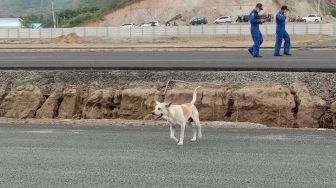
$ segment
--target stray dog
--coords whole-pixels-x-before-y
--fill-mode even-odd
[[[185,128],[187,124],[191,126],[193,132],[193,136],[191,140],[192,141],[196,141],[197,135],[198,133],[198,139],[202,138],[201,126],[199,118],[199,114],[197,109],[194,104],[196,101],[197,93],[197,89],[201,87],[199,86],[194,90],[192,102],[180,105],[172,105],[172,103],[161,103],[156,101],[156,103],[155,110],[151,113],[158,118],[155,119],[158,119],[162,117],[168,121],[170,128],[170,138],[177,142],[179,143],[176,145],[183,145]],[[180,139],[178,140],[175,136],[175,132],[176,126],[180,126],[181,128]]]

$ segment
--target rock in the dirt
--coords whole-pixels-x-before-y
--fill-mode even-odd
[[[59,108],[59,113],[58,117],[64,119],[72,119],[79,118],[81,115],[81,107],[82,99],[80,95],[80,92],[76,89],[65,89],[63,93],[63,100]]]
[[[231,116],[231,121],[247,122],[251,122],[264,124],[269,126],[286,127],[292,127],[294,120],[292,109],[295,108],[295,102],[293,97],[289,89],[284,86],[278,85],[253,85],[251,86],[247,86],[234,92],[233,95],[234,104],[233,105],[233,113]]]
[[[203,121],[224,121],[228,112],[229,108],[229,98],[228,98],[230,91],[229,91],[225,88],[217,89],[205,88],[201,90],[202,98],[201,97],[201,102],[196,104],[196,106],[198,110],[200,115],[200,119]]]
[[[57,117],[57,114],[58,110],[63,98],[62,93],[63,95],[63,87],[58,87],[60,88],[56,88],[56,90],[48,97],[46,101],[38,111],[37,110],[36,116],[37,118],[48,119],[52,119]]]
[[[334,112],[332,113],[336,114],[336,101],[332,103],[330,108],[331,112]]]
[[[104,90],[98,90],[94,92],[92,96],[89,97],[85,106],[84,111],[84,117],[87,119],[108,119],[113,117],[113,113],[114,109],[116,106],[113,101],[114,99],[114,93],[112,90],[106,89]]]
[[[31,85],[24,85],[26,86],[21,86],[12,91],[5,97],[1,103],[0,108],[0,116],[2,116],[10,118],[34,118],[37,110],[39,109],[45,100],[45,98],[42,93],[40,89],[38,87]]]
[[[299,103],[297,116],[297,120],[296,121],[300,128],[318,128],[319,126],[319,121],[322,115],[325,113],[327,106],[326,102],[321,98],[317,96],[312,96],[309,91],[307,87],[303,84],[297,83],[296,84],[292,84],[291,87],[292,93],[297,96],[298,100],[297,103]]]
[[[159,91],[155,89],[145,89],[136,88],[132,89],[126,89],[122,91],[121,101],[120,105],[120,109],[118,111],[118,115],[120,118],[135,119],[142,119],[152,112],[154,110],[155,102],[159,97]]]

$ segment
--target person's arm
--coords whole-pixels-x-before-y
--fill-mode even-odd
[[[288,17],[284,14],[279,14],[281,13],[277,14],[277,20],[284,22],[286,19]]]

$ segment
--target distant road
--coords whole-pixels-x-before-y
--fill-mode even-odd
[[[93,69],[127,69],[150,70],[185,70],[236,71],[301,71],[336,72],[336,50],[297,50],[293,51],[294,56],[290,57],[272,57],[272,51],[263,51],[264,58],[253,59],[246,50],[241,51],[226,51],[220,52],[216,51],[161,52],[93,52],[26,52],[22,53],[18,52],[0,52],[0,69],[76,69],[80,70]]]
[[[18,126],[14,124],[6,125],[0,125],[0,187],[79,187],[221,187],[303,187],[308,188],[325,187],[336,188],[336,144],[335,131],[296,130],[280,129],[204,129],[204,139],[196,143],[192,143],[188,140],[185,141],[185,146],[179,147],[169,139],[169,127],[159,128],[127,127],[123,128],[93,125],[89,126],[22,125]],[[186,139],[191,138],[191,131],[187,129]]]

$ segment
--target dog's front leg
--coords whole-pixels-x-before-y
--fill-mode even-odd
[[[186,125],[184,122],[182,125],[181,123],[181,128],[180,139],[178,143],[178,145],[183,145],[184,138],[184,134]]]
[[[171,124],[170,125],[170,138],[174,140],[176,142],[178,142],[178,140],[175,136],[175,126]]]

